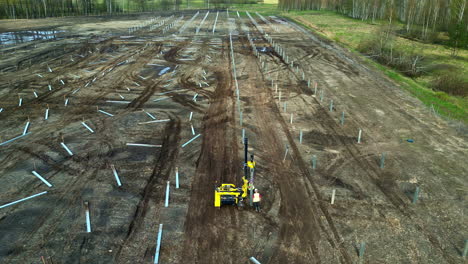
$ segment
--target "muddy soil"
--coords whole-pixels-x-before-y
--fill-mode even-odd
[[[465,263],[461,256],[468,231],[466,224],[468,166],[465,161],[468,153],[466,130],[448,124],[380,73],[362,64],[359,58],[337,45],[322,40],[289,21],[276,17],[240,16],[235,11],[160,13],[112,17],[61,18],[34,20],[0,21],[0,32],[54,30],[60,32],[58,37],[0,46],[0,143],[0,152],[0,205],[47,191],[38,197],[0,209],[0,263],[150,263],[154,261],[159,225],[164,224],[158,263],[248,263],[251,256],[264,263]],[[243,171],[242,128],[248,138],[257,163],[254,184],[263,196],[261,213],[257,213],[249,206],[243,209],[230,206],[214,209],[214,188],[222,183],[240,184]],[[286,50],[287,59],[273,48],[269,38]],[[87,232],[85,201],[89,206],[91,232]],[[248,37],[262,50],[256,57]],[[360,244],[365,242],[365,252],[361,260],[358,255]],[[420,190],[417,202],[412,203],[417,186]],[[170,191],[169,204],[165,206],[167,185]],[[237,97],[235,76],[239,86],[239,101]],[[32,170],[41,175],[44,181],[33,175]],[[179,176],[179,189],[176,185],[176,170]],[[331,205],[332,192],[337,195]]]

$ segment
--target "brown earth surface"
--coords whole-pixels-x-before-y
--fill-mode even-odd
[[[442,120],[379,72],[364,65],[358,57],[281,18],[252,16],[258,26],[247,16],[226,10],[205,12],[163,13],[109,17],[87,17],[0,21],[0,32],[57,30],[55,39],[0,45],[0,143],[21,135],[29,119],[28,134],[0,147],[0,206],[47,190],[44,195],[0,209],[0,263],[154,263],[159,224],[164,224],[159,263],[248,263],[251,256],[264,263],[465,263],[461,255],[467,235],[467,130]],[[263,196],[261,213],[257,213],[249,206],[243,209],[230,206],[214,209],[214,188],[222,183],[240,184],[243,171],[242,128],[248,138],[256,160],[255,185]],[[84,201],[89,203],[92,232],[86,233]],[[268,41],[269,36],[286,51],[287,59],[279,55]],[[248,37],[258,46],[270,48],[255,56]],[[30,172],[35,170],[54,186],[48,187]],[[360,260],[357,253],[362,242],[366,245],[364,257]],[[421,189],[417,204],[411,204],[416,187]],[[165,207],[167,181],[170,187],[169,207]],[[128,146],[127,143],[161,145],[157,147]],[[118,186],[111,166],[117,170],[122,186]],[[180,175],[180,188],[176,188],[175,169]],[[238,101],[233,63],[235,67],[240,96]],[[336,193],[335,204],[329,203],[333,189]],[[184,143],[199,134],[199,138],[183,147]],[[72,157],[62,146],[62,141],[73,153]],[[384,168],[380,167],[382,152],[385,156]],[[230,31],[232,35],[233,57],[230,48]],[[361,143],[357,142],[359,129],[362,133]],[[311,167],[313,156],[317,162],[316,168]],[[154,117],[162,122],[148,124]],[[128,30],[139,25],[138,31]]]

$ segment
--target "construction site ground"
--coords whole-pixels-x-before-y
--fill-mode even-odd
[[[262,17],[251,11],[251,17],[232,11],[200,11],[104,17],[74,17],[33,20],[0,20],[0,33],[22,31],[57,31],[55,38],[1,45],[0,62],[0,142],[20,137],[0,146],[0,206],[45,191],[43,195],[0,209],[0,263],[154,263],[159,225],[164,224],[158,263],[248,263],[252,256],[262,263],[466,263],[461,256],[467,234],[467,134],[465,128],[451,126],[379,72],[364,65],[359,57],[279,17]],[[222,183],[242,184],[243,166],[242,128],[257,162],[254,185],[262,195],[262,211],[258,214],[249,205],[240,210],[234,206],[213,207],[214,189]],[[285,51],[287,61],[270,45],[269,37]],[[87,232],[85,201],[89,204],[91,232]],[[165,207],[167,182],[170,186],[169,205]],[[412,203],[417,186],[420,190],[417,202]],[[259,52],[257,57],[248,38],[253,41]],[[52,187],[47,185],[31,172],[41,175]],[[362,242],[365,246],[364,256],[358,256]],[[121,182],[120,187],[112,169],[116,170]],[[333,205],[330,198],[334,189],[336,194]],[[176,169],[180,187],[176,189]],[[239,99],[237,95],[234,67],[236,73]],[[385,160],[382,169],[381,156],[384,152]],[[128,143],[154,146],[133,146]]]

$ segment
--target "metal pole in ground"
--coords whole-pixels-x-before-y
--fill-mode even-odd
[[[119,176],[114,165],[112,164],[111,163],[111,168],[112,170],[117,183],[117,184],[119,187],[122,186]]]
[[[253,205],[253,194],[254,196],[253,190],[254,192],[253,188],[249,188],[250,190],[249,189],[250,194],[249,198],[250,202],[249,203],[252,208]],[[250,177],[250,181],[252,184],[252,186],[254,186],[253,184],[254,172],[255,168],[251,168],[250,173],[251,173]]]
[[[30,124],[29,117],[28,120],[24,128],[23,133],[22,135],[26,135],[28,131]]]
[[[464,249],[462,253],[462,257],[465,258],[466,258],[466,257],[468,254],[468,238],[466,241],[465,239],[465,244]]]
[[[252,263],[257,264],[262,264],[260,262],[253,257],[251,257],[250,260]]]
[[[73,154],[71,150],[66,146],[64,142],[61,142],[61,146],[65,149],[70,156],[73,156]]]
[[[168,207],[169,206],[169,202],[170,186],[170,181],[167,181],[166,193],[165,202],[165,207]]]
[[[363,256],[364,258],[365,248],[365,242],[361,242],[360,245],[359,253],[359,257],[361,260],[362,261]]]
[[[194,128],[192,124],[191,125],[191,129],[192,135],[195,135],[196,134]]]
[[[343,110],[341,117],[341,120],[340,121],[341,125],[344,125],[345,118],[345,114]]]
[[[45,114],[45,115],[44,119],[47,120],[48,120],[49,114],[49,107],[47,107]]]
[[[200,134],[197,135],[182,145],[182,149],[183,148],[190,143],[202,135]],[[161,147],[161,145],[156,145],[157,147]],[[137,145],[142,145],[143,144],[139,144]],[[136,145],[137,144],[134,144],[132,145]],[[129,143],[126,144],[129,145]]]
[[[331,203],[333,206],[335,199],[336,189],[333,189],[332,192]]]
[[[94,130],[92,129],[83,121],[84,122],[81,122],[82,125],[92,133],[94,133]]]
[[[382,153],[381,155],[380,164],[380,168],[384,168],[385,162],[385,153]]]
[[[416,187],[413,198],[412,203],[414,204],[418,201],[420,189],[419,187]]]
[[[32,174],[42,181],[45,184],[49,187],[52,187],[52,184],[51,184],[38,173],[36,171],[32,171]]]
[[[90,233],[91,231],[90,214],[89,208],[89,204],[86,200],[84,203],[85,207],[86,221],[87,233]]]
[[[179,176],[178,167],[175,168],[176,178],[176,189],[180,188],[179,187]]]
[[[239,114],[240,116],[239,120],[240,118],[240,126],[242,126],[243,122],[243,113],[242,110]]]
[[[245,178],[248,178],[248,165],[247,167],[248,159],[248,138],[244,138],[244,142],[243,140],[244,146],[244,174]]]
[[[18,203],[34,198],[48,193],[49,192],[45,191],[43,192],[29,196],[25,198],[23,198],[19,200],[11,202],[6,204],[0,205],[0,209],[5,208]]]
[[[286,147],[285,154],[283,160],[284,162],[286,158],[289,150],[289,146],[287,144]]]
[[[159,226],[159,230],[157,240],[156,250],[154,260],[154,264],[158,264],[159,262],[160,249],[161,245],[162,236],[163,228],[163,224],[160,224]]]

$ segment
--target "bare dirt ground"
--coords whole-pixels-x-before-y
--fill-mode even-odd
[[[42,196],[0,209],[0,263],[153,263],[159,224],[164,224],[159,263],[248,263],[251,256],[264,263],[465,263],[461,256],[467,234],[467,136],[465,128],[456,128],[431,114],[429,110],[381,74],[363,65],[358,58],[332,43],[325,42],[299,27],[279,18],[252,15],[257,25],[247,16],[225,11],[210,11],[205,20],[206,11],[125,16],[7,21],[0,21],[0,33],[22,30],[58,30],[57,38],[1,46],[0,65],[0,143],[21,135],[29,119],[26,135],[0,147],[0,205],[46,191]],[[242,211],[230,206],[214,209],[214,187],[225,182],[240,184],[243,171],[243,148],[241,134],[243,127],[257,162],[255,185],[263,195],[263,212],[257,213],[249,207]],[[270,47],[268,36],[286,50],[287,60]],[[237,100],[233,63],[230,48],[230,32],[240,96]],[[257,46],[270,48],[256,57],[246,34]],[[89,202],[91,233],[86,232],[85,202]],[[32,173],[34,169],[53,186],[48,187]],[[417,204],[411,204],[416,186],[421,190]],[[366,244],[364,258],[358,258],[359,244]],[[111,167],[116,167],[122,186],[118,186]],[[167,181],[170,187],[169,207],[165,207]],[[126,143],[152,144],[159,147],[130,146]],[[180,188],[176,188],[175,176],[176,167],[180,177]],[[329,203],[333,189],[336,193],[335,204]],[[72,156],[61,146],[62,141],[73,152]],[[382,152],[385,156],[384,168],[379,167]],[[198,134],[199,138],[183,147],[186,142]],[[361,143],[356,142],[359,129],[362,133]],[[316,168],[311,167],[313,156],[317,162]],[[344,125],[340,120],[344,111]]]

